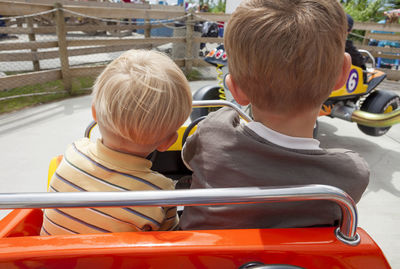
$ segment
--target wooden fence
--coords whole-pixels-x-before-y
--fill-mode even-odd
[[[88,2],[87,6],[81,1],[78,6],[72,1],[65,1],[52,5],[45,2],[52,2],[46,0],[30,1],[12,1],[0,1],[1,16],[22,16],[17,20],[24,20],[19,23],[20,27],[10,24],[5,27],[0,27],[0,34],[29,35],[29,42],[14,42],[0,43],[0,62],[32,61],[35,71],[27,73],[7,76],[0,78],[0,90],[8,89],[55,80],[62,79],[66,90],[71,90],[71,78],[79,76],[96,75],[103,69],[104,65],[97,66],[73,67],[69,66],[69,57],[74,56],[123,51],[133,48],[147,48],[169,43],[183,43],[185,50],[185,55],[181,58],[174,59],[179,66],[185,67],[186,72],[190,72],[192,66],[204,65],[203,61],[194,56],[192,47],[194,43],[207,42],[223,43],[223,38],[202,38],[194,36],[195,14],[187,13],[180,7],[172,7],[145,5],[101,3],[107,5],[106,7],[100,6],[93,7],[94,3]],[[108,37],[104,38],[77,40],[70,40],[66,38],[68,32],[80,32],[103,31],[119,32],[124,30],[133,31],[133,30],[144,29],[143,38],[125,39]],[[174,22],[178,20],[187,28],[184,36],[174,37],[151,37],[151,29],[163,27],[174,27]],[[121,21],[112,25],[103,24],[99,25],[71,25],[66,22],[66,17],[77,16],[83,16],[101,18]],[[40,70],[40,60],[59,58],[61,63],[61,68],[52,70]],[[55,23],[48,26],[33,25],[31,14],[46,13],[41,16]],[[201,19],[213,21],[225,21],[230,17],[226,15],[209,14],[203,13]],[[36,41],[35,36],[39,34],[57,34],[57,41]],[[141,25],[123,22],[124,18],[133,18],[145,20]],[[57,48],[57,50],[45,51],[39,49]]]
[[[182,7],[171,7],[147,5],[82,2],[78,2],[63,0],[56,4],[49,0],[0,0],[1,15],[5,17],[20,16],[5,27],[0,27],[0,34],[25,34],[29,36],[29,41],[0,43],[0,62],[32,61],[34,72],[6,76],[0,78],[0,90],[8,89],[55,80],[62,79],[66,90],[71,90],[71,78],[80,76],[97,75],[103,69],[105,65],[72,67],[69,63],[69,57],[121,51],[133,48],[148,48],[168,43],[183,44],[185,52],[183,57],[174,59],[179,66],[184,67],[186,72],[190,72],[193,66],[204,65],[204,61],[196,57],[196,51],[192,48],[200,42],[209,43],[223,43],[223,38],[204,38],[194,35],[194,26],[196,21],[214,21],[225,22],[229,19],[229,15],[223,14],[201,13],[186,13]],[[400,41],[400,25],[385,25],[374,23],[355,23],[354,29],[367,31],[365,37],[367,41],[357,47],[370,51],[373,56],[394,59],[400,59],[400,49],[368,46],[367,40],[371,39]],[[76,40],[66,38],[68,32],[77,32],[110,31],[114,32],[140,30],[141,28],[144,32],[143,38],[125,39],[119,37]],[[173,27],[176,20],[186,26],[184,34],[180,36],[168,37],[151,37],[151,29],[163,27]],[[90,25],[81,25],[71,24],[65,19],[74,16],[104,18],[108,20],[119,20],[113,25],[102,24]],[[40,70],[40,60],[60,58],[61,68],[50,70]],[[54,22],[45,26],[35,23],[30,15],[42,13],[41,17],[48,21]],[[57,34],[57,40],[47,41],[37,41],[35,35],[39,34]],[[384,69],[389,79],[400,80],[400,71]],[[131,18],[142,19],[144,23],[140,25],[123,22],[124,18]],[[392,32],[397,34],[386,34],[370,33],[370,30]],[[57,50],[46,51],[39,50],[54,48]]]
[[[381,24],[370,22],[355,22],[353,29],[357,30],[361,30],[365,31],[365,35],[363,37],[363,42],[356,45],[358,49],[368,50],[375,58],[396,59],[400,60],[400,48],[392,47],[381,47],[368,45],[372,40],[381,41],[386,40],[400,43],[400,24]],[[387,74],[388,79],[393,80],[400,80],[400,71],[398,70],[385,69],[377,68],[377,69],[381,70]]]

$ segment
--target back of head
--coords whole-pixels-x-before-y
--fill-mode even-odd
[[[342,67],[345,41],[347,33],[347,21],[345,13],[337,0],[244,0],[232,15],[225,32],[225,46],[229,60],[229,69],[235,82],[249,98],[251,103],[259,109],[280,112],[300,111],[320,106],[333,89]]]
[[[164,138],[177,130],[187,119],[191,111],[191,91],[185,76],[178,66],[167,56],[159,52],[143,50],[129,50],[108,65],[95,82],[93,93],[93,104],[96,110],[97,121],[100,126],[119,136],[141,145],[151,145],[156,144]]]

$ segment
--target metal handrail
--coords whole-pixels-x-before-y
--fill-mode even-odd
[[[245,121],[249,122],[253,121],[250,116],[249,116],[242,110],[239,107],[232,103],[228,101],[220,100],[204,100],[200,101],[193,101],[192,103],[192,107],[195,108],[214,107],[222,107],[226,106],[231,108],[235,110]]]
[[[374,68],[376,67],[376,63],[375,59],[371,53],[367,50],[361,49],[357,50],[361,53],[367,54],[367,55],[372,61],[372,67]]]
[[[245,204],[272,202],[285,202],[319,200],[323,200],[335,202],[341,208],[342,216],[339,227],[336,234],[341,241],[351,245],[355,245],[359,243],[359,238],[356,233],[357,225],[357,211],[355,203],[348,194],[336,187],[323,185],[303,185],[301,186],[292,186],[273,188],[262,187],[236,188],[197,189],[183,190],[134,191],[118,192],[80,192],[58,193],[24,193],[0,194],[0,209],[31,208],[66,208],[89,207],[115,207],[138,206],[195,206],[204,205]]]
[[[364,111],[358,110],[354,107],[343,105],[335,105],[331,112],[331,116],[352,122],[355,122],[362,125],[371,127],[380,128],[389,127],[400,123],[400,107],[391,112],[385,113],[372,113]]]
[[[359,124],[372,127],[389,127],[400,123],[400,108],[391,112],[379,114],[366,112],[367,111],[356,110],[352,113],[351,117],[351,121],[356,122]]]

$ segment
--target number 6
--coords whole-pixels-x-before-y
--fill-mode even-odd
[[[358,73],[354,68],[350,73],[347,83],[347,90],[349,93],[353,92],[357,88],[358,82]]]

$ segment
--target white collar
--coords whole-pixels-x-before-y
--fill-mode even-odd
[[[285,135],[275,131],[267,127],[259,122],[253,122],[249,122],[245,124],[251,130],[264,139],[270,142],[279,146],[291,149],[304,150],[322,150],[319,146],[320,142],[318,140],[311,138],[294,137]]]

